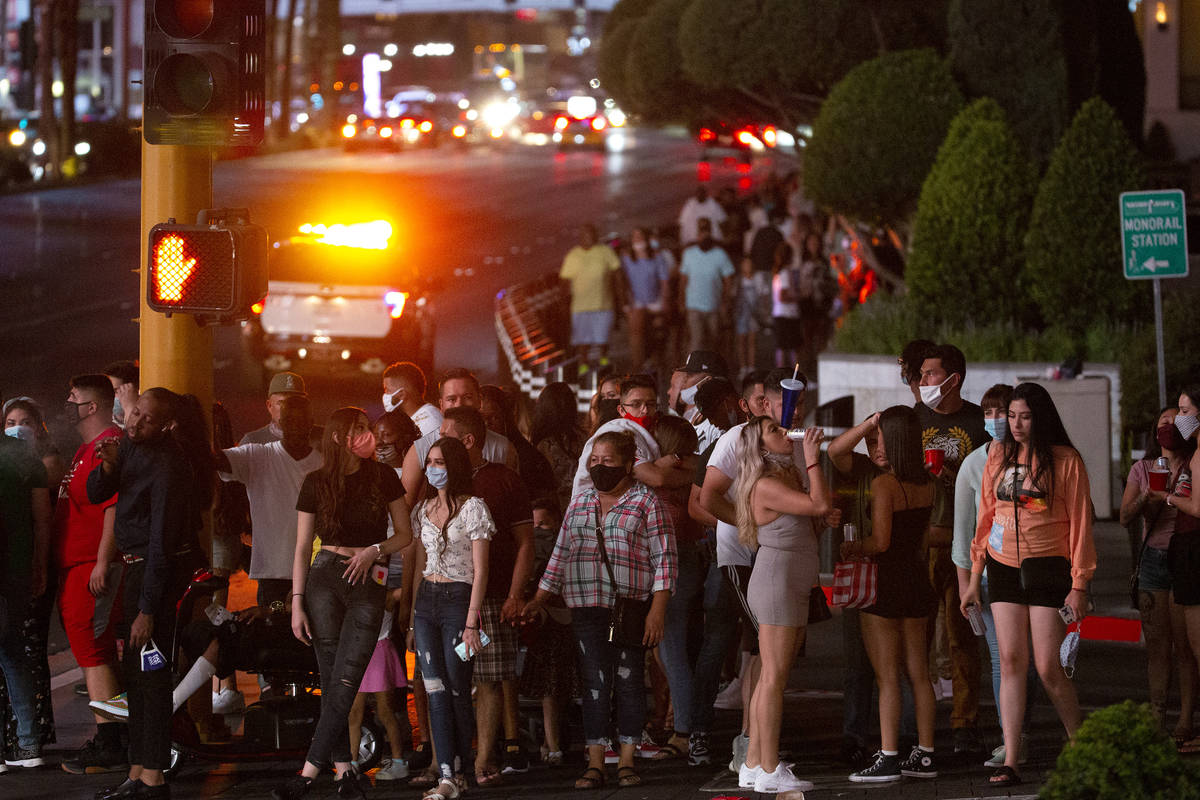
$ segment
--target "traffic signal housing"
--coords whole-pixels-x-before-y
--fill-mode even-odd
[[[264,227],[251,224],[242,216],[222,216],[225,212],[202,211],[196,225],[181,225],[172,220],[152,227],[149,234],[146,294],[149,308],[168,314],[185,313],[196,315],[200,322],[226,323],[249,318],[252,314],[251,307],[267,294],[268,235]]]
[[[265,110],[265,0],[145,0],[144,88],[143,131],[147,143],[161,145],[255,145],[262,142]]]

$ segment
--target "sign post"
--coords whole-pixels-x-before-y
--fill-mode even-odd
[[[1186,277],[1188,273],[1188,256],[1185,199],[1181,189],[1121,193],[1119,200],[1122,236],[1122,259],[1125,278],[1131,280],[1153,280],[1159,405],[1166,406],[1166,391],[1161,292],[1161,279]]]

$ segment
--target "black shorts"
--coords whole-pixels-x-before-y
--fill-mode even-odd
[[[986,562],[990,603],[1011,603],[1028,606],[1039,606],[1057,609],[1062,608],[1072,587],[1070,563],[1066,558],[1056,557],[1026,559],[1023,563],[1026,585],[1022,589],[1021,570],[998,562],[988,553]]]
[[[754,655],[758,655],[758,623],[748,603],[746,594],[753,567],[738,565],[726,565],[721,568],[726,583],[735,595],[743,621],[741,649]]]
[[[1184,533],[1176,533],[1172,535],[1168,549],[1168,566],[1174,603],[1184,606],[1193,606],[1200,605],[1200,531],[1192,531]]]

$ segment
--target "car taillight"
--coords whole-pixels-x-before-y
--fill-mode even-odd
[[[698,137],[701,142],[708,142],[713,140],[716,138],[716,134],[711,129],[705,128],[701,128],[699,132]]]
[[[405,118],[401,120],[400,125],[401,129],[412,129],[415,125],[415,121],[410,118]]]
[[[355,125],[347,124],[342,127],[342,134],[344,138],[352,138],[357,134],[357,129]]]
[[[467,130],[464,125],[457,125],[453,127],[452,132],[453,136],[457,138],[461,138],[465,137]]]
[[[390,315],[392,319],[397,319],[401,317],[403,313],[404,307],[409,295],[407,292],[393,291],[386,292],[384,299],[384,303],[390,307]]]
[[[591,122],[591,126],[595,131],[599,131],[603,130],[606,126],[606,120],[602,117],[598,116],[593,118]]]
[[[258,315],[262,313],[265,307],[266,295],[263,298],[256,302],[251,305],[251,310],[253,314]]]
[[[390,127],[384,127],[379,130],[379,134],[381,138],[390,138],[393,134],[393,129]]]
[[[568,124],[567,118],[563,116],[560,116],[556,118],[554,125],[555,129],[560,130],[560,131],[566,128]]]
[[[421,122],[418,128],[422,133],[429,133],[432,129],[433,125],[430,121],[426,120]]]
[[[755,138],[751,132],[744,130],[738,132],[737,139],[740,143],[747,146],[751,145]]]
[[[767,127],[763,132],[763,141],[769,146],[774,147],[776,143],[776,130],[772,127]]]

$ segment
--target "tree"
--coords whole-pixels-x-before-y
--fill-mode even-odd
[[[904,228],[914,209],[921,187],[952,119],[963,106],[963,97],[944,60],[930,48],[889,53],[855,67],[832,89],[813,125],[813,136],[805,155],[805,183],[808,194],[819,206],[861,221]]]
[[[1039,168],[1046,163],[1069,119],[1067,62],[1063,42],[1061,0],[1027,0],[1018,4],[1007,0],[952,0],[948,17],[951,68],[969,97],[990,97],[995,99],[1007,114],[1014,131]]]
[[[624,85],[629,102],[621,101],[644,119],[653,122],[679,121],[680,104],[694,113],[702,110],[705,105],[705,95],[683,75],[678,38],[678,19],[692,0],[658,0],[640,20],[633,34],[625,65]]]
[[[1019,281],[1031,202],[1036,188],[1036,174],[996,100],[984,97],[965,108],[954,120],[923,185],[914,221],[911,250],[905,273],[907,286],[917,307],[938,308],[938,318],[956,325],[980,319],[1020,320],[1027,303]]]
[[[1137,145],[1142,141],[1145,106],[1145,73],[1142,47],[1127,0],[1063,0],[1063,38],[1068,66],[1070,113],[1075,113],[1082,104],[1094,96],[1099,96],[1112,107],[1123,124],[1130,139]]]
[[[1118,200],[1120,192],[1139,189],[1145,181],[1138,154],[1112,108],[1100,98],[1093,98],[1082,105],[1054,152],[1035,198],[1026,246],[1026,261],[1023,279],[1047,324],[1059,324],[1080,335],[1095,318],[1132,319],[1147,311],[1150,288],[1122,276]]]

